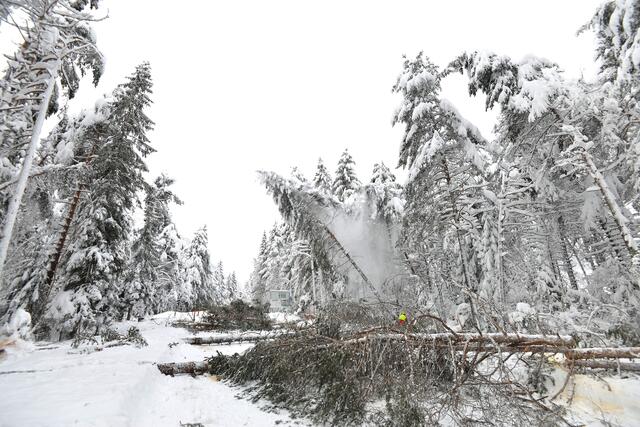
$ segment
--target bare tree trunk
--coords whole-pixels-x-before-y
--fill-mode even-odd
[[[631,359],[636,358],[640,358],[640,347],[624,347],[620,348],[586,348],[569,350],[564,353],[568,359],[583,359],[606,358],[627,358]]]
[[[570,244],[572,251],[581,270],[583,274],[584,279],[588,286],[590,283],[587,273],[581,260],[575,247],[575,242]]]
[[[358,273],[366,284],[370,287],[375,296],[380,300],[379,294],[372,283],[346,250],[338,240],[330,229],[326,226],[322,225],[325,231],[334,244],[338,247],[339,251],[343,254]]]

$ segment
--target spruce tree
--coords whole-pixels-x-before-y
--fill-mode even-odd
[[[132,248],[131,266],[129,268],[130,279],[128,281],[136,292],[127,292],[123,297],[129,301],[129,308],[128,318],[132,315],[138,317],[155,312],[165,296],[164,294],[171,291],[160,284],[160,276],[166,270],[162,258],[164,251],[162,233],[172,222],[168,203],[173,202],[180,204],[182,202],[167,188],[175,181],[163,175],[155,180],[154,185],[146,187],[146,193],[144,213],[144,227],[138,232]]]
[[[214,299],[216,304],[219,304],[227,302],[227,295],[226,282],[223,264],[222,261],[219,261],[213,273],[213,279]]]
[[[232,272],[227,278],[225,284],[225,301],[228,303],[238,298],[239,294],[238,284],[235,272]]]
[[[266,233],[263,233],[259,248],[258,255],[254,260],[254,267],[249,280],[251,299],[254,303],[262,304],[264,302],[266,295],[266,283],[263,272],[265,270],[267,259],[267,237]]]
[[[145,63],[136,68],[134,73],[114,91],[112,103],[106,106],[105,121],[94,124],[84,136],[95,143],[96,154],[87,177],[90,181],[89,192],[78,208],[77,223],[63,263],[65,269],[58,282],[64,292],[52,307],[50,316],[63,317],[62,334],[67,335],[86,330],[99,331],[106,323],[127,313],[122,299],[129,290],[123,281],[130,254],[129,245],[133,225],[132,214],[138,200],[137,192],[145,188],[143,174],[147,169],[143,158],[154,151],[149,144],[147,133],[154,125],[144,112],[151,102],[150,97],[152,84],[149,64]],[[70,312],[67,308],[69,299],[74,309]]]
[[[382,162],[374,165],[372,177],[370,183],[366,185],[366,194],[371,207],[371,213],[370,215],[372,219],[381,218],[386,222],[389,228],[391,223],[399,219],[403,212],[404,206],[402,186],[396,182],[396,177],[385,164]]]
[[[213,281],[210,258],[208,250],[208,240],[207,227],[205,226],[196,232],[191,242],[185,251],[184,264],[184,282],[191,291],[192,300],[185,303],[188,309],[203,309],[217,302]]]
[[[320,191],[326,194],[331,194],[332,182],[330,175],[328,171],[321,158],[319,158],[317,167],[315,175],[313,181],[314,187]]]
[[[184,242],[177,230],[174,223],[169,223],[161,232],[158,238],[158,246],[160,250],[160,265],[158,271],[158,277],[157,288],[161,296],[156,311],[160,312],[170,310],[176,310],[180,308],[179,302],[190,300],[185,295],[185,286],[181,279],[184,269],[182,254],[184,250]]]
[[[333,194],[337,197],[339,201],[343,202],[351,196],[360,188],[361,184],[356,175],[355,170],[355,163],[346,148],[339,161],[332,187]]]

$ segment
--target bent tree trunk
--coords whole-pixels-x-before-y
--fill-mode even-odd
[[[63,253],[67,238],[81,199],[82,194],[87,188],[87,184],[83,183],[78,183],[78,187],[74,194],[67,214],[64,220],[61,232],[53,254],[52,254],[41,291],[33,313],[32,312],[33,323],[36,324],[43,313],[53,286],[56,273]],[[98,143],[94,142],[92,146],[89,154],[85,161],[85,165],[88,167],[94,158]]]
[[[70,228],[72,222],[80,200],[82,189],[79,188],[74,195],[68,212],[63,224],[62,230],[49,264],[45,278],[35,309],[32,314],[34,324],[38,322],[43,312],[51,291],[53,282]]]
[[[47,80],[43,82],[47,84],[42,97],[26,154],[19,175],[15,191],[10,201],[6,215],[3,229],[2,238],[0,242],[0,279],[3,277],[4,267],[16,220],[20,205],[25,192],[26,186],[28,180],[40,139],[40,137],[55,84],[59,62],[56,60],[50,70],[48,70],[49,76]]]

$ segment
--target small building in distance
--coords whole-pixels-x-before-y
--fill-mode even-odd
[[[270,311],[275,312],[291,312],[293,309],[293,298],[292,294],[290,290],[269,290],[269,297]]]

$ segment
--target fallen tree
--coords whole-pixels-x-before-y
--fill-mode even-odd
[[[615,369],[637,371],[639,365],[622,359],[638,357],[638,347],[578,349],[572,336],[507,333],[401,333],[392,328],[376,327],[350,333],[340,338],[324,335],[312,329],[292,334],[247,334],[235,337],[242,339],[263,338],[255,347],[241,355],[226,356],[219,353],[205,361],[157,365],[160,371],[168,375],[188,374],[195,375],[207,373],[219,376],[234,384],[245,385],[248,395],[254,399],[268,399],[274,406],[283,407],[321,423],[362,423],[380,425],[419,425],[440,423],[447,417],[458,423],[481,422],[489,420],[498,425],[539,424],[545,420],[553,424],[562,422],[562,407],[546,400],[545,378],[550,378],[550,354],[564,354],[564,363],[573,367]],[[203,343],[220,343],[233,337],[200,337]],[[525,381],[513,374],[515,365],[521,366],[527,373]],[[474,408],[472,417],[460,408]]]
[[[277,338],[287,335],[291,335],[295,333],[294,331],[278,330],[279,331],[263,332],[253,332],[237,334],[228,334],[204,337],[190,337],[184,338],[184,341],[189,344],[196,345],[204,345],[223,344],[247,342],[255,342]]]

